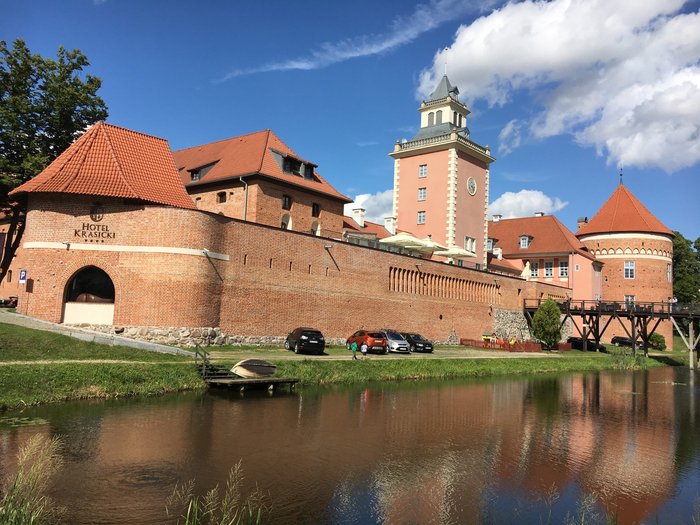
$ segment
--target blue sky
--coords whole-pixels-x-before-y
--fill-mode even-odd
[[[269,128],[301,156],[319,164],[318,171],[339,190],[366,206],[368,216],[377,220],[390,214],[393,165],[388,153],[397,139],[413,137],[419,125],[418,104],[432,89],[445,69],[472,111],[468,121],[473,141],[489,146],[497,160],[492,166],[490,196],[492,211],[508,215],[528,215],[538,210],[553,213],[575,232],[577,216],[592,216],[616,188],[621,167],[626,185],[665,225],[694,240],[700,235],[700,0],[553,0],[549,2],[459,1],[455,0],[320,2],[309,1],[221,2],[82,0],[0,0],[0,40],[24,39],[33,52],[54,57],[59,45],[84,51],[91,63],[88,71],[104,80],[100,94],[109,106],[109,122],[168,139],[173,150]]]

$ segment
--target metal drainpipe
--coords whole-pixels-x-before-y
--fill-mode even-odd
[[[243,220],[246,221],[247,219],[247,213],[248,193],[248,185],[246,181],[244,181],[242,176],[238,179],[245,185],[244,196],[244,215]]]

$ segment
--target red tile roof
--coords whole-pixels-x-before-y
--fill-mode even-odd
[[[313,179],[307,179],[300,175],[284,172],[274,154],[292,157],[307,164],[312,164],[297,155],[269,129],[172,152],[179,170],[182,182],[189,187],[227,180],[247,175],[257,174],[333,197],[343,202],[353,202],[351,199],[337,191],[315,171]],[[216,163],[199,181],[192,181],[190,171]]]
[[[80,137],[39,174],[8,194],[15,197],[26,193],[64,193],[133,199],[183,208],[196,209],[180,180],[168,144],[166,140],[102,122],[98,122]]]
[[[496,270],[520,276],[524,268],[524,264],[519,260],[498,259],[491,253],[487,253],[487,265],[489,269]]]
[[[488,237],[497,240],[495,247],[501,248],[504,257],[528,257],[534,255],[556,253],[565,253],[576,252],[592,260],[594,256],[587,251],[584,246],[556,217],[549,215],[538,217],[531,217],[508,219],[502,219],[498,221],[490,221],[488,225]],[[520,248],[520,238],[523,234],[530,237],[530,243],[528,248]]]
[[[579,236],[599,233],[632,232],[657,233],[673,236],[673,232],[661,223],[624,185],[620,184],[614,192],[590,221],[582,226],[575,235]]]
[[[343,229],[358,233],[373,235],[378,239],[382,239],[391,236],[384,226],[382,225],[365,220],[364,223],[364,227],[360,227],[353,218],[346,216],[343,219]]]

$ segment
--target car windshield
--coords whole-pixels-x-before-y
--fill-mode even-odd
[[[304,331],[302,335],[304,335],[311,338],[321,338],[323,337],[320,331]]]
[[[387,331],[386,334],[388,339],[395,341],[401,341],[405,339],[398,333],[393,331],[392,331]]]
[[[422,335],[418,334],[410,334],[410,337],[415,340],[422,341],[426,341],[426,340]]]
[[[384,334],[376,332],[370,332],[372,333],[368,333],[367,335],[372,338],[379,339],[384,338]]]

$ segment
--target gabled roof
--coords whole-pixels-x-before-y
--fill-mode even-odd
[[[98,122],[80,137],[39,174],[8,194],[14,197],[28,193],[60,193],[132,199],[190,209],[196,209],[180,180],[168,145],[166,140],[102,122]]]
[[[378,239],[383,239],[391,236],[390,232],[382,225],[365,220],[364,223],[364,227],[360,227],[358,223],[352,218],[344,215],[343,220],[343,229],[354,233],[358,233],[375,236]]]
[[[488,237],[497,240],[497,247],[501,248],[504,257],[527,257],[535,255],[554,253],[565,253],[576,252],[592,260],[596,259],[585,248],[583,244],[555,217],[550,215],[543,216],[508,219],[501,219],[497,221],[489,221],[488,228]],[[531,239],[528,248],[520,248],[520,239],[521,235],[527,235]]]
[[[351,199],[337,191],[314,170],[313,179],[307,179],[300,175],[284,172],[278,159],[288,156],[305,163],[315,165],[300,157],[269,129],[176,151],[173,154],[182,182],[189,188],[212,183],[225,181],[243,176],[256,174],[330,196],[344,202],[353,202]],[[191,181],[191,171],[212,164],[211,169],[197,181]]]
[[[436,88],[430,96],[428,100],[431,101],[440,100],[447,97],[451,95],[454,99],[458,98],[459,91],[456,86],[452,86],[446,74],[445,74]]]
[[[674,236],[673,232],[661,223],[625,186],[620,184],[609,198],[591,220],[579,229],[576,235],[580,236],[600,233],[631,232],[656,233]]]

